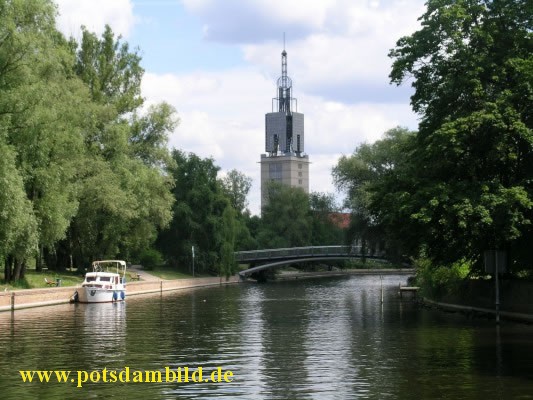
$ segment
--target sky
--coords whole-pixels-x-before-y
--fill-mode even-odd
[[[417,130],[418,120],[408,103],[413,90],[408,83],[398,86],[389,84],[391,61],[386,55],[400,37],[411,34],[419,28],[418,18],[424,11],[424,0],[122,0],[57,0],[58,10],[57,26],[67,37],[81,38],[80,26],[85,25],[91,32],[102,33],[106,23],[133,48],[138,48],[145,73],[142,84],[142,94],[148,105],[164,101],[174,106],[180,119],[179,126],[169,135],[169,146],[205,157],[212,157],[221,169],[221,175],[235,168],[254,179],[248,198],[249,208],[253,214],[260,214],[260,155],[265,152],[265,114],[272,111],[272,98],[276,96],[276,82],[281,73],[281,54],[284,43],[288,56],[288,75],[293,81],[293,96],[297,99],[298,111],[305,115],[305,150],[310,160],[310,191],[333,193],[342,202],[342,193],[336,190],[330,173],[341,155],[351,155],[358,145],[377,141],[386,130],[399,126]]]

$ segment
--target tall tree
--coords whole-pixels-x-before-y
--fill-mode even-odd
[[[68,66],[72,60],[66,41],[55,29],[55,6],[49,1],[14,1],[0,3],[0,97],[0,129],[3,141],[15,151],[14,164],[23,180],[27,199],[30,203],[30,214],[34,216],[36,225],[35,230],[31,235],[43,247],[52,248],[56,242],[63,238],[70,221],[77,211],[77,162],[82,156],[83,143],[81,133],[85,126],[83,115],[89,102],[88,93],[81,82],[68,72]],[[13,279],[23,277],[26,258],[35,254],[19,253],[14,259],[17,266]],[[20,206],[27,209],[26,201],[21,200]]]
[[[211,158],[203,159],[192,153],[188,153],[178,150],[173,150],[172,155],[175,164],[170,169],[174,184],[173,193],[175,201],[173,208],[173,218],[169,228],[159,235],[158,244],[167,259],[183,269],[192,265],[192,245],[195,249],[195,265],[199,271],[208,272],[219,272],[226,275],[231,269],[231,260],[235,238],[234,223],[235,216],[228,199],[224,194],[217,176],[219,169]]]
[[[230,200],[232,206],[239,214],[243,214],[248,206],[247,197],[252,185],[252,179],[236,169],[231,169],[221,180],[222,188]]]
[[[249,250],[257,248],[257,242],[252,236],[248,227],[248,223],[251,217],[250,212],[247,208],[248,204],[247,197],[252,185],[252,179],[236,169],[231,169],[220,181],[222,189],[229,200],[232,207],[235,211],[235,241],[234,246],[236,251]]]
[[[270,182],[267,190],[268,202],[262,209],[261,225],[257,239],[261,248],[271,248],[294,247],[310,245],[312,228],[312,220],[309,211],[309,196],[300,188],[295,188],[275,182]]]
[[[343,243],[345,239],[343,229],[337,225],[338,223],[335,218],[339,210],[334,197],[332,193],[326,193],[314,192],[309,195],[309,205],[312,224],[312,228],[311,245],[338,245]]]
[[[485,248],[502,248],[511,250],[523,235],[531,235],[533,156],[533,87],[532,83],[533,60],[532,6],[530,0],[464,0],[428,0],[426,12],[420,17],[422,28],[410,36],[401,38],[390,54],[394,61],[391,76],[392,82],[399,84],[408,79],[412,81],[415,92],[411,99],[413,109],[422,116],[413,160],[416,164],[417,194],[410,217],[417,220],[427,238],[427,251],[435,261],[448,262],[463,258],[476,260]]]
[[[337,186],[347,192],[346,206],[353,212],[348,234],[350,240],[359,240],[364,247],[381,245],[392,258],[400,259],[404,256],[412,256],[417,255],[425,235],[421,232],[416,220],[411,218],[416,206],[415,198],[418,190],[412,156],[415,134],[404,128],[398,127],[385,132],[383,139],[371,144],[361,144],[350,157],[342,156],[333,170],[333,176]]]
[[[114,257],[133,258],[151,246],[157,235],[158,230],[166,227],[170,221],[173,200],[170,190],[173,184],[166,169],[172,161],[167,148],[168,136],[178,122],[173,107],[165,103],[152,106],[143,112],[140,107],[144,103],[139,91],[143,72],[137,51],[130,52],[128,45],[115,36],[107,25],[101,38],[83,28],[82,40],[79,44],[71,39],[70,48],[75,57],[71,70],[88,86],[93,105],[88,110],[90,124],[84,131],[84,140],[86,161],[79,165],[79,211],[70,226],[68,237],[55,254],[62,255],[73,254],[78,265],[86,265],[95,257]]]

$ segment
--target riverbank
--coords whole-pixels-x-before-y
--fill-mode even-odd
[[[495,317],[496,313],[495,309],[490,309],[478,307],[455,304],[445,303],[431,300],[423,297],[420,301],[424,306],[450,312],[458,312],[470,317]],[[533,323],[533,314],[529,314],[506,311],[499,311],[500,318],[513,321]]]
[[[0,292],[0,311],[14,311],[20,309],[67,303],[68,303],[78,286],[70,286],[68,287],[60,287],[33,289],[26,289]],[[227,280],[216,277],[199,278],[168,280],[158,280],[131,282],[127,283],[127,297],[149,293],[164,292],[190,288],[232,284],[239,283],[239,278],[235,276]]]
[[[493,280],[472,279],[461,282],[459,286],[450,292],[437,296],[425,296],[421,298],[421,302],[426,306],[439,309],[450,312],[460,312],[470,317],[477,316],[482,317],[495,318],[495,284]],[[505,279],[501,279],[500,284],[500,294],[499,298],[500,318],[505,319],[526,322],[530,323],[533,322],[533,282],[521,280]]]
[[[414,275],[416,270],[409,268],[405,269],[349,269],[329,271],[301,272],[282,272],[276,275],[276,280],[289,280],[308,279],[320,277],[358,275]]]

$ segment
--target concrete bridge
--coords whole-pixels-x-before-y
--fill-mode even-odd
[[[383,253],[363,254],[361,246],[338,246],[315,246],[288,248],[245,251],[235,253],[235,258],[240,264],[249,263],[252,267],[238,273],[243,279],[254,273],[291,264],[312,261],[341,260],[362,258],[371,259],[382,262],[389,263]],[[259,263],[262,265],[254,266]]]

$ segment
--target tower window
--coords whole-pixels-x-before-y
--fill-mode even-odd
[[[298,182],[301,186],[302,184],[302,179],[299,179]]]
[[[281,163],[273,163],[269,164],[269,175],[271,180],[281,181],[282,177],[282,167]]]
[[[302,169],[302,165],[300,162],[298,165],[299,170],[300,169]]]

